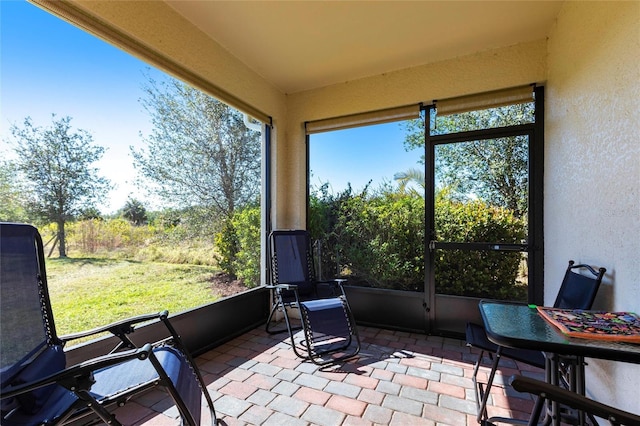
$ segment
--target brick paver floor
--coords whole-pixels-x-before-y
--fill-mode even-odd
[[[197,362],[206,382],[221,424],[232,425],[256,424],[265,425],[432,425],[477,425],[475,395],[471,378],[477,352],[460,340],[412,333],[360,327],[362,346],[359,357],[332,367],[323,368],[296,358],[289,345],[287,334],[269,335],[260,327],[198,357]],[[542,371],[504,358],[491,393],[488,409],[490,415],[521,418],[527,418],[533,404],[532,397],[515,392],[503,382],[514,373],[543,378]],[[123,423],[138,425],[179,425],[177,411],[164,391],[152,390],[118,409],[117,416]],[[480,380],[486,380],[489,363],[488,358],[480,370]],[[204,415],[203,424],[210,424],[208,413]]]

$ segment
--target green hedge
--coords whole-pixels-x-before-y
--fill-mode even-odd
[[[223,271],[242,280],[247,288],[252,288],[260,284],[260,206],[253,206],[235,212],[231,219],[225,221],[221,231],[215,234],[215,241],[218,265]]]
[[[335,196],[322,189],[310,198],[309,229],[316,243],[314,247],[318,275],[322,278],[345,276],[349,278],[349,284],[399,290],[420,291],[424,289],[425,206],[424,199],[416,195],[385,192],[369,195],[365,191],[355,195],[349,189]],[[526,300],[526,281],[519,279],[522,260],[520,253],[438,250],[436,254],[436,292],[445,294],[520,300]],[[525,237],[526,224],[507,209],[489,206],[478,200],[462,202],[451,198],[446,190],[436,196],[435,219],[438,241],[461,242],[489,242],[520,243]],[[216,237],[216,251],[220,254],[219,267],[245,281],[248,288],[259,284],[259,235],[260,220],[259,207],[251,207],[236,213]]]
[[[526,284],[518,281],[521,263],[521,254],[517,252],[493,252],[479,251],[437,250],[435,263],[436,293],[519,300],[526,300]],[[489,206],[479,200],[464,202],[456,201],[449,198],[445,191],[436,196],[435,213],[436,241],[463,242],[489,242],[520,243],[526,236],[526,227],[524,222],[507,209]]]
[[[415,195],[384,192],[368,196],[366,190],[359,194],[352,194],[350,189],[334,196],[322,190],[310,200],[310,230],[314,238],[319,239],[322,255],[321,268],[325,277],[341,275],[350,276],[350,284],[402,290],[422,291],[424,287],[424,199]],[[521,300],[526,299],[526,284],[518,281],[521,264],[521,253],[471,252],[437,250],[436,255],[436,292],[446,294]],[[438,241],[468,242],[498,242],[520,243],[525,237],[526,224],[509,210],[490,206],[480,201],[461,202],[452,199],[447,191],[441,191],[436,198],[435,217]]]
[[[347,275],[351,277],[350,284],[419,291],[423,288],[424,264],[423,258],[424,222],[424,201],[420,198],[394,194],[386,194],[375,197],[367,197],[364,193],[352,196],[340,197],[323,208],[324,212],[330,212],[334,219],[324,223],[330,229],[319,227],[309,229],[313,237],[321,241],[322,262],[320,264],[324,276]],[[319,213],[311,209],[310,216],[314,217]],[[314,223],[323,223],[319,219]]]

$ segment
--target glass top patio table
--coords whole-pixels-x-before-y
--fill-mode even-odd
[[[534,306],[518,303],[481,300],[479,306],[489,340],[501,346],[538,350],[551,353],[606,359],[640,364],[640,344],[568,337],[542,317]]]

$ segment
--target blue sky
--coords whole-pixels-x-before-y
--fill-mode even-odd
[[[138,100],[143,96],[141,86],[145,81],[144,72],[160,73],[141,61],[82,31],[27,2],[0,0],[0,153],[4,156],[11,156],[11,149],[6,142],[11,124],[21,125],[26,117],[31,117],[36,126],[50,126],[52,113],[59,117],[70,116],[72,127],[86,130],[92,134],[95,144],[108,148],[99,166],[102,175],[110,179],[114,186],[105,205],[99,206],[105,214],[121,208],[129,196],[145,201],[145,196],[133,185],[136,175],[129,152],[129,145],[142,146],[141,134],[146,135],[151,131],[149,118]],[[372,178],[374,188],[384,180],[390,181],[395,173],[416,166],[420,153],[406,153],[402,146],[403,137],[400,123],[392,123],[361,129],[354,129],[313,135],[311,141],[312,185],[329,180],[334,191],[341,191],[349,181],[354,189],[361,189]]]
[[[2,138],[2,151],[9,149],[6,142],[11,124],[21,125],[26,117],[31,117],[35,125],[45,127],[51,125],[51,113],[59,117],[70,116],[72,128],[88,130],[96,144],[108,148],[98,166],[102,175],[110,179],[114,186],[107,203],[100,208],[104,212],[110,212],[122,207],[130,194],[135,198],[143,198],[132,184],[135,180],[135,172],[129,154],[129,145],[140,143],[140,132],[149,134],[149,120],[138,101],[142,94],[140,85],[143,80],[143,72],[148,68],[144,63],[27,2],[1,0],[0,5],[1,32],[0,117],[0,131]]]
[[[310,165],[311,173],[310,184],[317,187],[324,182],[330,181],[334,194],[346,188],[348,182],[356,192],[362,190],[371,179],[370,189],[375,189],[382,183],[392,181],[395,174],[413,168],[423,167],[417,163],[424,151],[418,150],[406,152],[403,145],[404,137],[404,129],[401,123],[395,122],[360,128],[355,128],[311,135],[310,140]]]

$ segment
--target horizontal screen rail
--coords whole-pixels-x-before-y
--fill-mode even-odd
[[[479,251],[490,251],[513,252],[527,252],[529,249],[529,244],[523,244],[500,243],[490,242],[472,242],[468,243],[456,242],[446,242],[430,241],[429,245],[429,249],[433,251],[438,249],[447,250]]]

